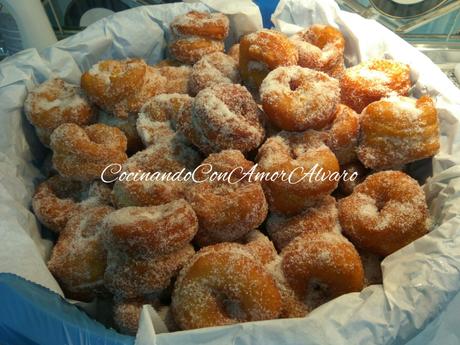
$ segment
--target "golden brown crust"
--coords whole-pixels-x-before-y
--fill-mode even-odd
[[[222,243],[213,246],[209,246],[198,252],[181,272],[175,285],[172,300],[172,310],[176,321],[181,329],[186,329],[233,324],[238,322],[263,320],[277,318],[281,310],[281,296],[274,280],[261,264],[241,245],[234,243]],[[222,307],[226,303],[225,298],[235,307]]]
[[[340,164],[346,164],[358,159],[356,153],[358,141],[360,117],[354,110],[340,103],[336,108],[333,121],[330,127],[324,131],[325,135],[325,143],[329,146],[336,156]]]
[[[299,236],[283,249],[281,254],[282,260],[282,269],[289,285],[301,300],[305,300],[308,307],[312,309],[329,300],[347,293],[361,291],[364,285],[364,273],[360,256],[352,244],[341,235],[333,232],[306,232]]]
[[[64,123],[74,123],[80,125],[87,125],[93,122],[95,117],[95,111],[81,91],[80,87],[68,83],[61,79],[58,78],[54,79],[50,79],[39,85],[31,91],[28,94],[24,104],[24,109],[27,119],[37,128],[37,134],[42,143],[47,146],[49,145],[49,137],[54,129]]]
[[[346,69],[344,74],[340,81],[341,87],[341,102],[359,113],[369,104],[393,93],[404,96],[408,95],[411,86],[410,73],[410,69],[408,65],[392,60],[377,60],[364,61],[358,65]]]
[[[211,13],[195,11],[191,11],[185,14],[175,17],[170,26],[173,33],[177,36],[198,36],[218,40],[223,40],[228,36],[229,30],[229,21],[226,15],[222,13]]]
[[[102,124],[96,124],[85,127],[80,127],[76,124],[66,123],[57,128],[52,134],[50,146],[53,151],[53,164],[56,169],[62,176],[83,181],[89,181],[101,178],[101,174],[108,165],[116,163],[121,164],[127,159],[126,151],[127,147],[127,140],[125,135],[120,129]],[[106,178],[110,178],[110,173],[107,172]]]
[[[351,195],[339,201],[339,219],[345,235],[358,247],[378,255],[386,256],[403,247],[423,235],[427,232],[427,225],[428,211],[423,191],[416,181],[404,173],[397,171],[385,171],[369,175],[365,181],[356,187]]]
[[[276,246],[278,250],[282,250],[287,245],[295,238],[305,232],[335,231],[340,233],[340,227],[338,219],[338,213],[335,199],[331,196],[327,196],[315,205],[306,209],[301,213],[292,217],[284,217],[276,214],[272,214],[268,217],[266,226],[268,234]]]
[[[271,122],[275,124],[279,128],[290,131],[302,131],[308,129],[322,129],[333,120],[336,107],[340,99],[340,93],[339,84],[337,80],[328,76],[324,73],[297,66],[291,66],[289,67],[280,67],[270,72],[263,81],[260,88],[260,94],[264,111]]]
[[[271,71],[281,66],[289,66],[296,65],[298,60],[298,54],[294,45],[289,41],[288,37],[280,32],[273,30],[268,30],[264,29],[253,33],[243,36],[240,42],[239,51],[239,65],[241,76],[250,88],[258,89],[266,75]]]
[[[101,238],[102,232],[101,224],[105,216],[114,210],[110,207],[106,206],[102,206],[89,209],[74,216],[68,221],[57,242],[53,249],[51,257],[47,265],[51,272],[59,282],[63,288],[67,298],[77,298],[80,300],[90,300],[98,294],[104,291],[103,282],[103,277],[107,262],[105,249]]]
[[[289,132],[281,132],[277,135],[270,138],[260,147],[258,154],[259,171],[272,174],[284,171],[290,180],[278,178],[273,181],[264,181],[263,186],[271,211],[286,215],[294,215],[313,205],[319,200],[328,195],[337,187],[338,181],[334,178],[339,170],[338,161],[330,149],[323,143],[321,133],[311,130],[299,133]],[[318,174],[330,177],[323,180],[316,180],[315,175]]]
[[[205,180],[212,175],[204,176],[199,170],[195,177],[203,182],[193,184],[186,191],[186,198],[191,204],[197,215],[199,223],[199,229],[195,241],[201,246],[227,241],[232,241],[240,239],[246,234],[260,225],[267,216],[267,204],[260,182],[237,181],[242,177],[237,173],[233,175],[232,184],[226,180],[216,181]],[[251,168],[253,164],[245,159],[241,152],[234,150],[226,150],[216,154],[212,154],[201,163],[211,166],[214,172],[229,172],[240,167],[246,171]]]
[[[424,96],[417,100],[405,97],[390,97],[370,104],[363,112],[361,116],[361,131],[358,152],[359,159],[366,167],[378,170],[395,167],[435,155],[440,149],[438,117],[436,109],[430,97]]]

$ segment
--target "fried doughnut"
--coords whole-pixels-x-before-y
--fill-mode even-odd
[[[346,69],[344,74],[340,81],[341,91],[341,102],[359,113],[369,104],[393,93],[396,93],[403,96],[407,96],[411,87],[410,72],[409,66],[400,62],[389,60],[377,59],[364,62],[350,68]]]
[[[143,144],[147,147],[153,144],[164,142],[166,138],[171,138],[175,136],[177,127],[176,120],[179,113],[185,113],[190,114],[190,111],[193,99],[189,95],[173,93],[174,94],[163,94],[155,96],[145,103],[141,109],[136,124],[137,131],[142,140]],[[185,138],[181,138],[185,143]]]
[[[224,42],[222,41],[209,39],[201,37],[193,36],[192,37],[180,38],[175,40],[170,44],[169,49],[171,56],[181,62],[188,64],[193,64],[200,60],[205,55],[217,52],[224,52]]]
[[[189,80],[193,69],[189,66],[165,66],[158,69],[158,71],[165,83],[163,87],[163,93],[170,94],[176,93],[181,94],[185,94],[189,93]]]
[[[340,200],[338,205],[340,222],[344,233],[357,247],[381,256],[387,256],[427,233],[428,211],[424,193],[416,181],[409,176],[399,171],[383,171],[368,176],[365,181],[356,187],[351,195]]]
[[[290,37],[291,42],[294,44],[298,51],[299,57],[298,63],[300,66],[324,72],[332,77],[340,79],[345,69],[344,64],[344,55],[345,41],[341,32],[333,27],[319,24],[315,24],[308,28],[301,31]]]
[[[97,205],[109,204],[110,188],[100,183],[93,183],[90,187],[80,182],[67,179],[57,175],[39,184],[32,199],[32,207],[36,216],[41,223],[51,230],[58,233],[62,231],[70,218],[81,212]]]
[[[258,230],[253,230],[246,234],[239,242],[244,245],[247,250],[257,259],[264,265],[266,265],[277,258],[277,252],[273,244],[270,239]]]
[[[177,250],[182,248],[192,240],[198,229],[198,223],[196,215],[189,203],[182,199],[161,205],[148,207],[125,207],[115,211],[106,217],[104,224],[106,232],[105,242],[110,248],[127,253],[134,256],[137,252],[143,255],[163,255]]]
[[[362,291],[364,282],[364,275],[362,263],[358,253],[352,244],[343,236],[334,232],[306,232],[297,237],[286,246],[281,253],[282,261],[282,270],[290,287],[294,290],[298,297],[306,303],[307,307],[311,310],[324,303],[343,294]]]
[[[142,149],[143,145],[140,137],[137,131],[136,127],[137,115],[131,114],[126,118],[123,119],[118,117],[112,116],[100,110],[98,118],[98,122],[109,126],[119,128],[125,135],[127,139],[127,150],[128,154],[132,154]]]
[[[183,15],[176,16],[170,25],[172,31],[177,37],[188,36],[198,36],[218,40],[223,40],[229,35],[229,20],[226,15],[219,13],[210,13],[195,11],[191,11]]]
[[[103,170],[110,164],[117,163],[122,164],[127,158],[126,152],[127,146],[127,140],[125,135],[120,129],[102,124],[96,124],[85,127],[81,127],[75,124],[65,123],[54,130],[51,136],[50,146],[53,151],[53,164],[56,169],[62,176],[84,181],[89,181],[100,178]]]
[[[280,67],[270,72],[263,81],[260,88],[260,92],[263,108],[268,118],[278,127],[285,130],[294,131],[302,131],[308,129],[320,129],[324,127],[332,121],[336,107],[340,100],[340,90],[338,81],[324,73],[309,69],[296,66]]]
[[[331,196],[327,196],[315,205],[306,209],[301,213],[291,217],[287,217],[275,214],[271,214],[268,218],[266,226],[270,239],[273,241],[277,249],[281,250],[295,238],[305,232],[309,232],[332,231],[340,233],[340,227],[338,217],[338,213],[335,199]]]
[[[347,175],[347,179],[342,179],[339,181],[338,192],[343,196],[347,196],[351,194],[356,186],[362,182],[363,182],[366,177],[369,173],[369,170],[364,167],[359,161],[355,161],[341,166],[341,172],[346,171],[348,176]],[[355,179],[350,179],[353,175]]]
[[[233,84],[216,84],[199,92],[192,105],[191,114],[184,113],[178,120],[178,130],[184,134],[187,138],[205,154],[228,149],[235,149],[246,153],[258,147],[263,141],[265,134],[260,110],[249,92],[244,86]]]
[[[88,102],[78,86],[70,84],[63,80],[58,79],[50,79],[39,85],[29,92],[24,103],[24,111],[29,122],[35,126],[38,136],[42,143],[47,146],[49,145],[49,137],[54,129],[64,123],[74,123],[80,125],[87,125],[94,121],[94,110]]]
[[[296,295],[294,291],[290,288],[282,269],[282,261],[281,256],[277,255],[274,260],[270,261],[266,266],[266,268],[274,278],[280,292],[282,304],[282,309],[280,314],[280,318],[292,318],[303,317],[308,314],[308,309],[304,302]]]
[[[215,84],[226,83],[239,83],[240,79],[239,71],[236,63],[233,58],[221,52],[216,52],[204,56],[193,66],[189,84],[190,91],[192,95],[196,95],[199,91]]]
[[[180,135],[176,135],[170,128],[169,131],[160,132],[163,136],[158,136],[159,141],[142,151],[138,152],[132,156],[122,165],[120,174],[127,174],[124,179],[117,179],[114,185],[113,192],[113,197],[115,205],[119,208],[129,206],[146,206],[157,205],[167,203],[184,197],[184,191],[186,187],[185,181],[177,180],[172,179],[172,175],[183,170],[188,171],[192,171],[198,165],[201,160],[200,155],[184,141]],[[169,172],[170,178],[166,177]],[[165,129],[167,125],[160,128]],[[139,178],[136,179],[136,172]]]
[[[102,229],[101,224],[105,216],[114,210],[110,207],[106,206],[100,206],[88,209],[70,218],[60,235],[56,244],[53,249],[50,259],[47,264],[49,269],[53,275],[58,280],[64,291],[67,297],[80,300],[90,300],[104,290],[103,285],[103,278],[106,265],[106,253],[101,238]]]
[[[125,298],[134,298],[161,292],[169,286],[172,280],[193,255],[195,251],[191,245],[187,244],[186,246],[170,253],[158,256],[133,257],[124,253],[108,248],[108,265],[104,275],[104,283],[108,290],[118,297]]]
[[[296,65],[298,60],[298,54],[295,47],[283,33],[273,30],[264,29],[253,33],[246,35],[241,38],[239,49],[239,67],[241,75],[243,79],[251,89],[258,90],[263,80],[270,71],[282,66],[289,66]]]
[[[239,63],[240,45],[239,43],[231,46],[229,50],[227,51],[227,55],[228,55],[234,59],[238,67]]]
[[[262,265],[241,245],[234,243],[223,243],[207,247],[200,250],[182,270],[175,284],[171,305],[174,318],[182,330],[233,324],[238,322],[264,320],[277,318],[281,310],[281,300],[280,293],[274,280]]]
[[[270,173],[270,179],[264,178],[262,183],[271,211],[287,215],[294,215],[315,204],[320,200],[331,193],[338,185],[338,180],[335,175],[338,175],[339,169],[338,161],[330,149],[323,143],[321,133],[311,130],[298,133],[284,131],[275,136],[268,138],[260,148],[257,157],[260,173]],[[282,171],[286,174],[283,179]]]
[[[334,120],[328,129],[324,130],[325,136],[325,142],[327,146],[329,146],[336,156],[340,164],[347,164],[357,159],[356,152],[358,142],[359,128],[359,115],[353,110],[345,105],[339,104],[336,108],[334,115]]]
[[[84,73],[81,78],[81,87],[92,101],[104,110],[121,118],[127,118],[129,113],[137,113],[146,100],[155,95],[164,92],[164,86],[167,85],[167,78],[161,75],[161,69],[150,67],[142,59],[128,59],[126,60],[104,60],[92,66],[90,70]]]
[[[227,180],[217,180],[211,181],[211,172],[207,175],[200,175],[200,171],[196,173],[196,177],[200,182],[194,183],[185,191],[186,197],[197,215],[199,223],[199,229],[195,241],[201,246],[207,245],[219,242],[232,241],[240,239],[263,222],[267,214],[267,204],[260,182],[249,182],[238,168],[248,171],[254,163],[246,160],[240,151],[232,150],[226,150],[216,154],[212,154],[202,162],[203,170],[208,170],[207,166],[212,167],[212,171],[216,173],[227,173],[228,178],[232,177],[231,182]],[[228,174],[234,170],[233,175]]]
[[[363,111],[361,118],[361,131],[358,152],[359,159],[366,167],[378,170],[395,167],[435,155],[440,149],[438,117],[433,102],[429,96],[424,96],[417,100],[408,97],[394,96],[370,104]]]

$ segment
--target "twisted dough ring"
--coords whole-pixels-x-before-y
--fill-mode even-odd
[[[170,26],[173,34],[174,38],[169,47],[171,55],[176,59],[184,63],[193,64],[199,60],[205,55],[216,52],[223,52],[224,48],[224,39],[228,36],[229,30],[229,20],[223,13],[209,13],[192,11],[182,15],[175,17]]]
[[[96,124],[85,127],[81,127],[75,124],[67,123],[60,126],[52,133],[50,146],[53,151],[53,163],[56,169],[62,176],[84,181],[89,181],[100,178],[102,172],[109,164],[116,163],[122,164],[127,158],[126,152],[127,146],[127,140],[125,135],[120,129],[102,124]]]
[[[192,95],[196,95],[201,90],[213,85],[223,83],[238,83],[240,80],[239,70],[237,64],[234,59],[230,56],[221,52],[216,52],[203,56],[193,67],[189,82],[189,88]]]
[[[289,285],[295,292],[299,298],[305,302],[310,310],[329,300],[346,293],[362,291],[364,281],[364,273],[362,264],[359,254],[350,242],[340,234],[333,232],[306,232],[296,238],[281,251],[283,272]]]
[[[243,36],[240,42],[239,49],[239,65],[241,76],[251,89],[258,90],[263,80],[270,71],[282,66],[292,66],[297,64],[298,58],[298,54],[294,45],[289,41],[288,37],[280,32],[273,30],[268,30],[264,29],[253,33]]]
[[[176,282],[172,298],[172,310],[176,321],[181,329],[189,329],[232,324],[243,321],[254,321],[278,318],[281,310],[281,299],[279,291],[272,277],[264,268],[243,246],[235,243],[222,243],[212,246],[205,247],[197,253],[181,272]],[[225,298],[231,301],[237,301],[240,311],[232,314],[221,307],[225,302]]]
[[[282,132],[266,140],[259,150],[257,158],[260,172],[270,173],[274,176],[283,172],[292,180],[282,179],[280,175],[277,179],[263,180],[262,183],[271,211],[287,215],[294,215],[313,205],[333,191],[338,186],[338,181],[333,178],[334,174],[338,174],[339,168],[338,162],[334,154],[322,141],[322,134],[312,130],[302,132]],[[318,173],[328,177],[323,180],[316,180],[313,176]],[[310,171],[314,174],[306,176]]]
[[[394,252],[424,235],[427,231],[428,211],[424,193],[416,181],[402,172],[396,171],[383,171],[368,176],[364,181],[356,187],[351,195],[339,201],[339,219],[345,235],[358,247],[377,255],[386,256]]]
[[[264,220],[267,214],[267,204],[260,182],[250,182],[246,180],[237,181],[244,176],[240,172],[233,175],[232,182],[224,181],[215,181],[205,180],[210,176],[200,175],[200,171],[195,175],[201,182],[192,184],[186,191],[186,198],[191,204],[197,215],[199,222],[199,229],[195,241],[202,246],[225,241],[234,241],[240,239],[252,230],[257,228]],[[240,151],[232,150],[225,150],[216,154],[212,154],[201,163],[204,165],[209,164],[215,172],[229,172],[240,167],[246,172],[253,166],[252,162],[246,160]]]
[[[290,131],[302,131],[308,129],[320,129],[324,127],[332,121],[336,107],[340,99],[340,91],[338,81],[324,73],[309,69],[296,66],[280,67],[270,72],[263,81],[260,90],[263,108],[269,119],[279,128]]]
[[[50,79],[41,84],[28,93],[27,97],[24,104],[24,110],[27,118],[36,128],[37,133],[42,143],[47,146],[49,145],[50,136],[53,130],[63,123],[74,123],[80,125],[86,125],[91,123],[94,119],[94,110],[78,86],[70,84],[61,79],[57,78],[55,79]]]
[[[180,114],[177,120],[178,130],[182,133],[205,154],[228,149],[235,149],[246,153],[258,147],[262,142],[265,136],[261,111],[246,88],[240,85],[232,84],[217,84],[200,91],[192,104],[191,113],[185,112]]]
[[[107,264],[106,253],[101,237],[102,231],[101,225],[104,218],[114,210],[110,206],[98,206],[86,210],[73,216],[67,223],[64,229],[61,233],[56,244],[53,248],[51,257],[47,264],[50,271],[63,286],[67,297],[82,300],[90,300],[97,295],[105,291],[103,284],[104,272]]]
[[[57,232],[61,232],[67,224],[68,220],[77,214],[92,207],[99,205],[106,205],[110,204],[110,188],[104,184],[96,182],[88,186],[78,181],[70,180],[57,175],[39,184],[32,199],[32,208],[39,221],[52,231]]]

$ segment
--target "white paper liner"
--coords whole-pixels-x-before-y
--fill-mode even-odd
[[[389,57],[411,64],[415,95],[428,94],[435,98],[441,122],[442,145],[440,154],[433,159],[434,175],[425,186],[432,213],[437,224],[432,232],[385,259],[383,263],[384,286],[371,286],[359,293],[345,295],[313,311],[308,317],[300,319],[278,320],[155,335],[154,326],[156,317],[153,309],[144,307],[136,344],[216,344],[350,344],[365,343],[382,344],[409,339],[440,313],[460,289],[460,103],[460,92],[429,59],[391,32],[375,22],[339,10],[333,0],[282,0],[272,19],[277,28],[286,33],[291,34],[313,23],[327,23],[340,28],[347,40],[346,60],[349,65],[374,57]],[[36,219],[29,210],[34,183],[42,176],[32,163],[40,164],[44,154],[22,112],[22,106],[27,92],[35,85],[53,76],[58,76],[70,82],[78,83],[82,71],[101,59],[111,58],[142,57],[149,63],[154,63],[163,58],[169,34],[168,24],[174,16],[193,9],[222,11],[229,14],[233,27],[229,45],[241,34],[260,28],[261,18],[257,8],[249,1],[202,0],[202,3],[173,4],[135,8],[104,19],[88,27],[85,31],[58,43],[40,54],[35,49],[28,49],[0,63],[0,199],[0,272],[12,272],[62,294],[58,285],[47,269],[45,264],[50,248],[50,242],[40,238]]]

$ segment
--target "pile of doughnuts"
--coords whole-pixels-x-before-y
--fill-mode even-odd
[[[394,60],[376,59],[346,68],[344,63],[345,39],[338,29],[318,23],[290,37],[274,30],[262,30],[246,34],[225,53],[223,44],[229,33],[229,20],[224,14],[192,11],[172,19],[168,59],[151,66],[137,56],[124,60],[100,60],[82,75],[80,87],[59,79],[49,79],[29,92],[23,108],[42,143],[51,149],[53,168],[35,192],[31,205],[39,222],[54,233],[57,240],[47,265],[67,297],[84,301],[96,299],[112,300],[114,324],[123,333],[135,334],[143,305],[150,305],[157,311],[170,331],[280,318],[303,317],[322,304],[348,292],[358,292],[368,285],[381,283],[380,260],[426,234],[431,223],[424,193],[418,182],[404,171],[409,163],[434,156],[439,150],[439,125],[434,101],[427,94],[417,99],[410,96],[410,66]]]

